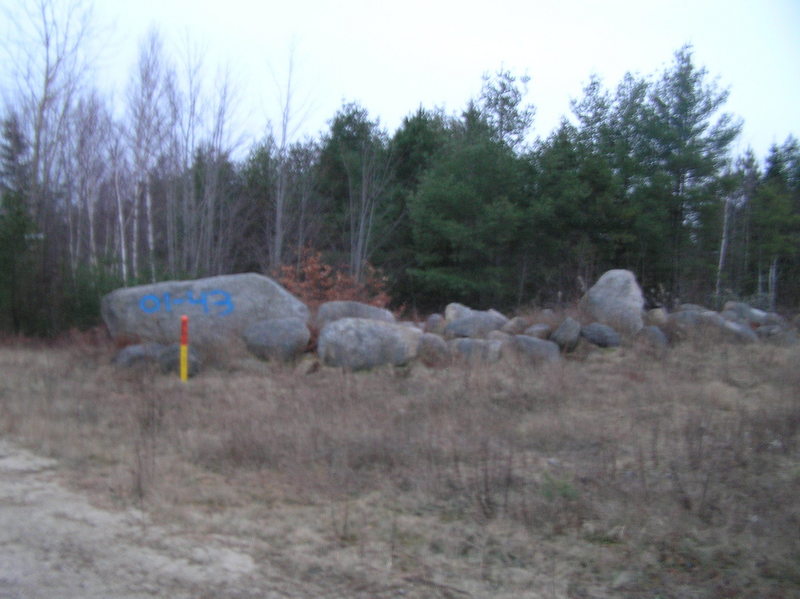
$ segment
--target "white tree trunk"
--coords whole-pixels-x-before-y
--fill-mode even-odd
[[[117,212],[117,220],[119,243],[119,250],[120,270],[124,285],[128,284],[127,252],[124,219],[123,204],[118,169],[115,169],[114,178],[115,195]]]
[[[729,228],[730,198],[725,198],[723,210],[723,223],[716,277],[715,288],[715,295],[717,299],[720,297],[721,291],[721,285],[722,273],[725,266],[726,255],[729,242]]]
[[[768,280],[768,289],[769,307],[770,311],[774,311],[776,307],[777,281],[778,281],[778,257],[774,256],[770,264]]]
[[[148,265],[150,280],[153,284],[156,280],[155,265],[155,253],[154,226],[152,210],[152,201],[151,186],[147,180],[144,184],[146,219],[146,229],[148,248]]]

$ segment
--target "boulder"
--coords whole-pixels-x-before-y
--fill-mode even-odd
[[[506,322],[510,319],[506,316],[500,312],[494,309],[490,309],[486,311],[488,313],[495,316],[500,319]]]
[[[388,310],[360,302],[354,301],[329,301],[320,305],[316,316],[315,323],[318,330],[320,330],[329,323],[344,318],[356,318],[376,320],[386,322],[395,322],[395,316]]]
[[[423,330],[427,333],[433,333],[439,335],[443,334],[444,328],[446,324],[445,318],[441,314],[435,313],[432,314],[426,319]]]
[[[112,360],[112,364],[119,366],[128,368],[147,363],[156,363],[160,354],[167,346],[156,343],[147,343],[145,344],[137,344],[128,346],[121,349]]]
[[[560,360],[560,352],[559,347],[556,343],[531,336],[525,335],[515,335],[508,343],[503,346],[503,354],[511,354],[528,362],[535,364],[547,362],[554,362]]]
[[[172,281],[118,289],[102,298],[101,314],[114,340],[141,340],[169,344],[180,340],[181,314],[189,316],[190,345],[200,347],[219,344],[241,336],[247,326],[260,320],[291,317],[307,321],[309,316],[308,308],[276,282],[263,275],[248,273],[184,281]]]
[[[679,305],[675,311],[678,312],[688,311],[695,312],[704,312],[710,310],[706,307],[701,305],[689,303],[684,303]]]
[[[668,314],[664,308],[655,308],[648,311],[645,316],[645,320],[647,325],[656,326],[665,326],[668,321]]]
[[[487,333],[486,339],[491,340],[497,340],[505,343],[510,340],[514,336],[501,330],[495,330]]]
[[[449,303],[445,309],[445,321],[450,322],[468,316],[474,311],[472,309],[459,303]]]
[[[451,356],[456,359],[460,359],[472,364],[481,363],[494,363],[499,361],[504,343],[498,340],[493,340],[470,338],[460,338],[451,340],[448,344],[449,351]]]
[[[540,312],[538,316],[538,320],[553,325],[558,321],[558,317],[554,310],[550,308],[545,308]]]
[[[755,331],[756,335],[762,340],[774,345],[785,346],[793,346],[798,344],[798,338],[797,334],[794,330],[774,324],[770,324],[759,327]]]
[[[737,312],[732,310],[723,310],[719,315],[726,320],[737,322],[744,322],[743,320]]]
[[[581,307],[596,321],[611,326],[623,335],[635,335],[644,325],[642,315],[644,304],[644,300],[641,289],[636,281],[635,275],[631,271],[618,269],[608,271],[601,276],[595,284],[587,292],[581,300]]]
[[[449,361],[449,352],[447,344],[441,336],[430,333],[424,333],[420,338],[418,350],[418,360],[428,367],[436,367],[444,365]]]
[[[581,326],[579,322],[571,317],[567,317],[550,336],[550,340],[556,343],[562,352],[573,352],[577,346],[580,336],[581,330]]]
[[[677,328],[681,330],[695,328],[701,324],[700,311],[698,310],[681,310],[669,314],[668,319],[667,326],[671,328]]]
[[[740,320],[750,324],[758,325],[767,324],[768,317],[768,313],[762,310],[751,307],[749,304],[743,302],[727,301],[723,307],[723,311],[731,312],[736,314]]]
[[[525,330],[531,326],[531,320],[525,317],[517,316],[507,321],[501,329],[504,332],[513,335],[523,334]]]
[[[595,322],[581,328],[580,335],[586,339],[591,343],[602,348],[617,347],[620,345],[620,335],[611,327],[604,324]]]
[[[758,337],[751,327],[748,325],[722,319],[723,323],[720,329],[730,341],[746,344],[754,343],[758,341]]]
[[[522,334],[529,336],[535,337],[541,339],[549,339],[553,329],[549,324],[543,323],[538,323],[531,326],[524,330]]]
[[[317,346],[319,358],[325,365],[342,367],[352,370],[361,370],[388,364],[395,365],[406,364],[417,356],[422,332],[418,329],[395,323],[372,319],[347,317],[326,324],[320,332]]]
[[[776,325],[787,329],[790,325],[786,318],[779,314],[774,312],[770,312],[766,314],[764,325]]]
[[[256,356],[265,360],[291,361],[304,352],[310,338],[310,332],[305,321],[298,318],[289,318],[269,319],[256,322],[246,328],[243,335],[247,349]]]
[[[669,343],[667,337],[661,329],[653,324],[642,328],[635,337],[635,339],[652,348],[658,350],[663,350],[667,348]]]
[[[180,369],[180,344],[176,343],[164,348],[158,355],[158,363],[163,373],[179,373]],[[191,345],[188,349],[188,373],[189,377],[193,377],[199,373],[201,368],[201,361],[198,353]]]
[[[711,310],[705,310],[696,313],[699,323],[708,326],[722,328],[729,322],[718,313]]]
[[[504,316],[496,312],[490,311],[478,311],[472,310],[468,315],[460,317],[452,321],[448,321],[444,329],[444,337],[450,339],[460,337],[480,338],[485,336],[492,331],[499,330],[506,324],[507,320]]]

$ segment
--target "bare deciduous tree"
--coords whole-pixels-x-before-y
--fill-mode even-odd
[[[147,269],[150,280],[155,282],[155,229],[153,211],[152,186],[150,178],[159,156],[167,150],[169,135],[173,124],[169,101],[170,80],[173,75],[164,58],[163,42],[157,30],[151,29],[142,43],[136,72],[128,90],[129,126],[128,136],[130,140],[135,180],[133,195],[133,217],[132,264],[134,278],[139,276],[139,248],[140,204],[144,203],[144,222],[147,247]]]

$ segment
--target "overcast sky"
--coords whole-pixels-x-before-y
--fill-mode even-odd
[[[415,0],[388,2],[369,0],[96,0],[96,14],[101,20],[116,23],[113,57],[106,61],[104,81],[125,82],[136,58],[138,42],[152,24],[158,26],[170,48],[177,49],[186,35],[204,47],[209,71],[219,64],[229,64],[239,89],[241,121],[251,139],[263,136],[265,122],[277,119],[278,105],[274,75],[284,80],[292,47],[295,55],[296,113],[306,104],[311,110],[303,122],[303,132],[316,137],[344,101],[358,101],[391,132],[420,105],[456,114],[480,91],[482,74],[503,67],[531,77],[528,99],[536,108],[535,135],[546,137],[569,110],[569,99],[578,97],[593,71],[613,90],[626,71],[648,76],[670,65],[673,53],[685,43],[693,44],[695,61],[732,92],[725,109],[745,119],[740,151],[750,144],[762,158],[772,142],[782,143],[790,133],[800,137],[800,0],[494,0],[490,2]]]

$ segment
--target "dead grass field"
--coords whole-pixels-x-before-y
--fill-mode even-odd
[[[106,508],[140,506],[158,520],[206,532],[257,538],[272,548],[269,558],[282,564],[286,576],[324,581],[344,597],[490,597],[783,598],[800,595],[800,348],[719,346],[706,339],[685,342],[659,357],[636,348],[581,352],[559,364],[534,368],[512,364],[432,370],[417,366],[353,374],[327,368],[308,375],[253,360],[220,355],[218,365],[185,384],[152,370],[119,371],[109,364],[114,347],[78,336],[50,346],[9,339],[0,346],[0,434],[60,462],[69,483]]]

